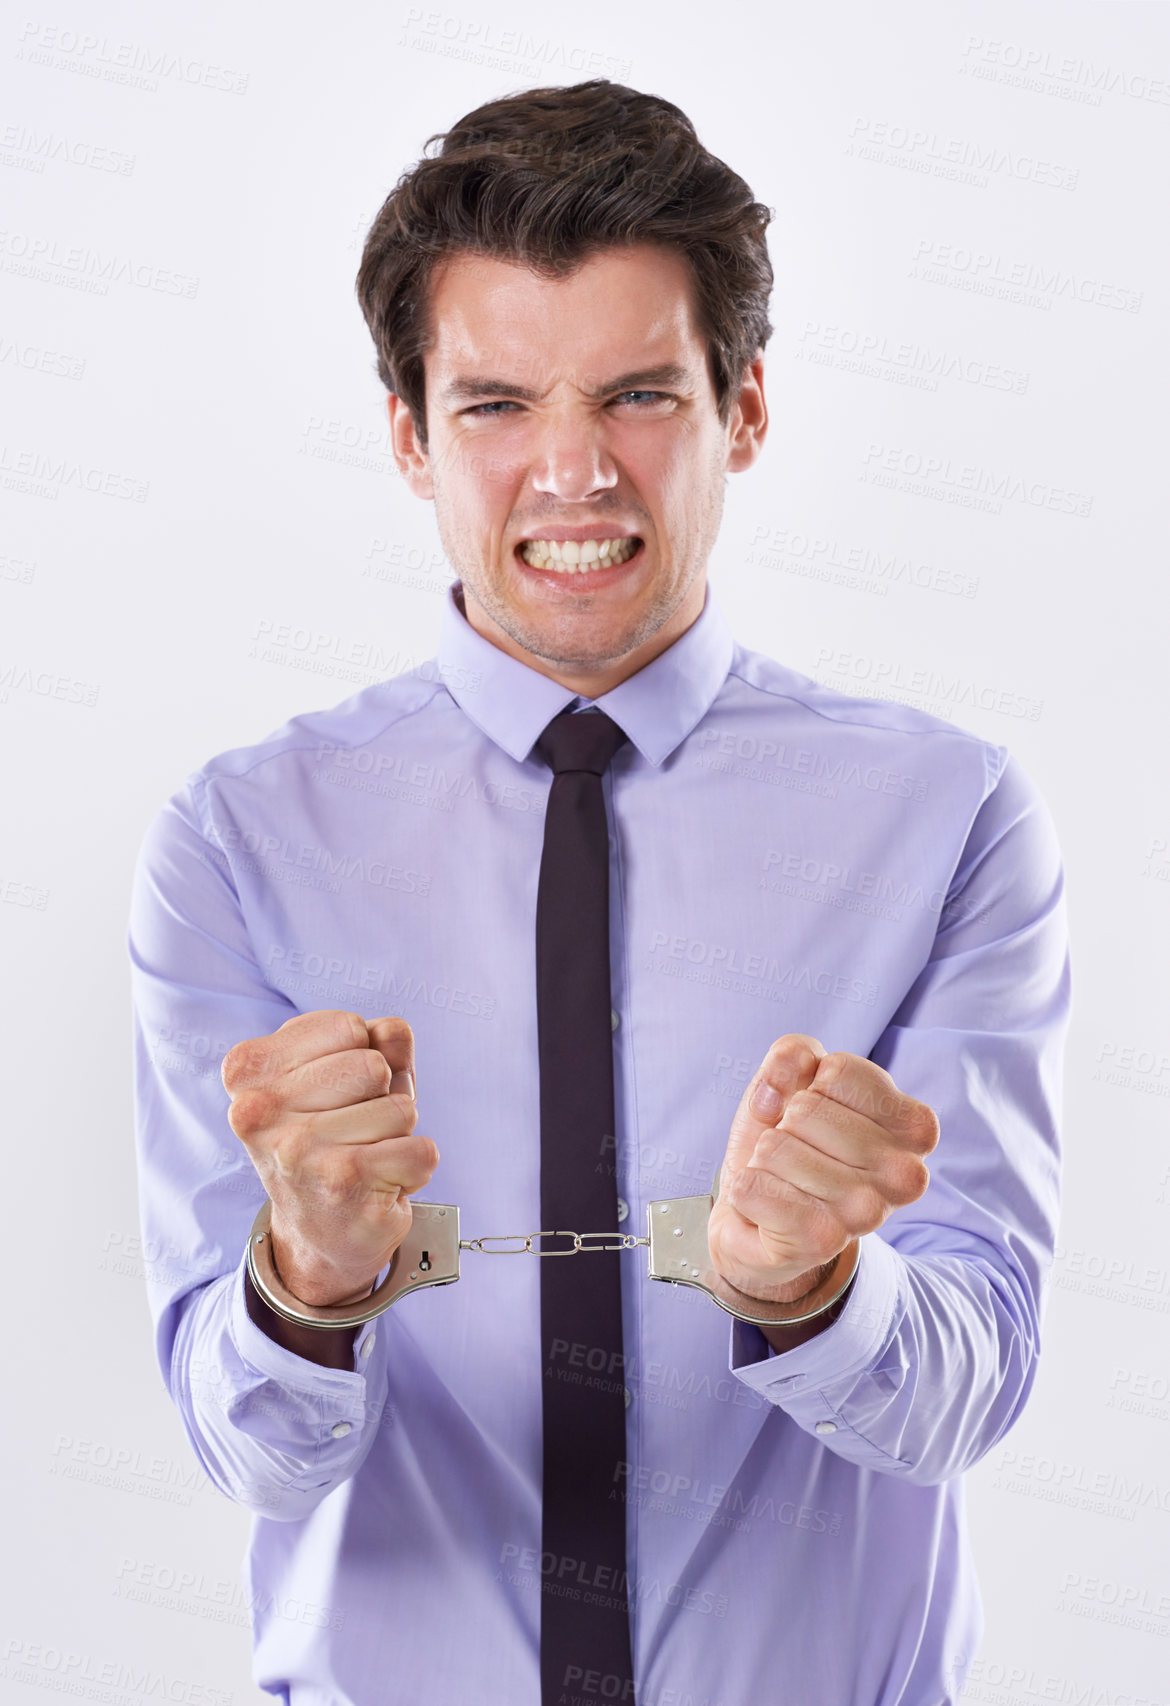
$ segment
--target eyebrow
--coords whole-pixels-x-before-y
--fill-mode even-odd
[[[585,394],[594,399],[620,391],[655,386],[666,386],[680,389],[689,387],[693,382],[689,369],[673,362],[627,372],[597,387],[585,387]],[[484,376],[468,376],[455,379],[441,392],[441,400],[444,404],[489,396],[528,402],[540,402],[547,394],[511,382]]]

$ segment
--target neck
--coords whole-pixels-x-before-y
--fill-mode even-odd
[[[672,645],[699,617],[705,605],[706,582],[704,577],[696,580],[673,614],[648,640],[623,656],[595,669],[586,669],[544,658],[527,650],[497,623],[460,581],[455,584],[454,595],[457,606],[472,628],[500,650],[575,693],[592,700],[596,700],[639,671]]]

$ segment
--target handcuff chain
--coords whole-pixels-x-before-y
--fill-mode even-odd
[[[529,1253],[538,1257],[571,1256],[580,1253],[595,1253],[626,1250],[651,1244],[648,1237],[617,1233],[599,1233],[583,1234],[567,1231],[541,1231],[531,1234],[485,1235],[475,1239],[459,1241],[459,1249],[488,1254],[514,1254]],[[564,1238],[573,1240],[572,1248],[559,1250],[538,1250],[533,1248],[533,1239]],[[614,1239],[618,1242],[598,1244],[585,1241],[597,1239]],[[511,1245],[511,1248],[487,1249],[486,1245]]]

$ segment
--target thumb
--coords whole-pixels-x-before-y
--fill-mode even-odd
[[[406,1094],[411,1100],[416,1099],[414,1041],[412,1029],[406,1020],[396,1015],[370,1021],[367,1026],[370,1047],[383,1055],[391,1070],[390,1092],[396,1094]]]
[[[733,1119],[724,1168],[733,1171],[746,1167],[761,1134],[780,1123],[790,1097],[812,1083],[820,1060],[828,1052],[816,1038],[802,1034],[788,1034],[772,1045],[759,1070],[746,1090]]]

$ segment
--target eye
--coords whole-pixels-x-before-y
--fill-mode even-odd
[[[619,403],[629,399],[636,399],[632,406],[640,408],[651,406],[657,402],[674,400],[671,394],[656,391],[633,389],[615,395],[612,401]],[[499,418],[500,412],[517,408],[519,405],[512,401],[501,399],[474,405],[461,412],[468,416],[483,418]]]

